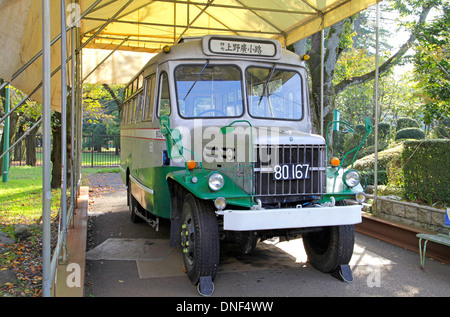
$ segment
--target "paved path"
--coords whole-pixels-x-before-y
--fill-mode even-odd
[[[416,296],[450,296],[450,265],[427,259],[424,271],[419,267],[419,254],[357,233],[354,254],[350,263],[354,279],[353,283],[344,283],[327,274],[320,273],[307,262],[301,239],[284,242],[275,240],[259,243],[255,255],[243,256],[234,253],[232,249],[225,247],[221,249],[221,259],[219,271],[215,281],[214,297],[272,297],[333,296],[356,297],[397,296],[405,297]],[[183,297],[199,297],[197,291],[182,270],[183,266],[179,248],[168,247],[169,223],[163,221],[158,232],[143,223],[133,224],[129,219],[126,203],[126,189],[117,174],[92,174],[90,180],[89,224],[86,269],[85,296],[103,297],[107,296],[122,297],[132,296],[139,297],[170,296]]]

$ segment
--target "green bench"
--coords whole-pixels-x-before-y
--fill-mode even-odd
[[[416,235],[419,239],[419,248],[420,262],[421,268],[424,268],[426,248],[428,240],[439,244],[445,245],[450,247],[450,231],[449,234],[430,234],[420,233]],[[450,210],[448,207],[445,213],[445,217],[444,224],[446,227],[450,227]],[[424,240],[423,248],[422,246],[422,240]]]

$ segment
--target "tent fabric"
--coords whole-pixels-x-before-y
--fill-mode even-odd
[[[284,46],[290,45],[335,23],[361,11],[374,4],[378,0],[177,0],[78,0],[74,5],[71,0],[66,0],[67,16],[68,23],[90,10],[78,24],[83,45],[83,75],[87,74],[113,50],[120,46],[105,63],[85,80],[90,83],[126,83],[151,58],[152,54],[159,52],[165,45],[173,45],[183,37],[201,36],[211,34],[247,36],[277,39]],[[14,73],[42,50],[41,19],[42,14],[41,1],[33,0],[0,0],[0,44],[0,77],[26,93],[30,93],[42,80],[42,63],[40,57],[19,76],[12,81]],[[51,40],[60,34],[60,0],[51,0]],[[59,111],[61,89],[59,71],[52,78],[52,108]],[[60,40],[52,46],[52,71],[56,70],[60,63]],[[32,98],[38,102],[42,102],[42,94],[40,89]]]

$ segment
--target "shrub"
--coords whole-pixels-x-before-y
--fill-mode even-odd
[[[379,123],[378,126],[378,130],[379,140],[383,140],[387,141],[388,140],[390,136],[390,132],[391,126],[389,123]]]
[[[379,169],[377,174],[378,174],[377,180],[377,184],[380,185],[387,185],[388,183],[387,173],[386,170],[381,170]],[[374,185],[374,176],[375,172],[374,169],[372,169],[364,171],[365,177],[363,177],[363,181],[367,181],[367,184],[370,185]]]
[[[387,170],[386,166],[390,165],[388,164],[397,158],[399,158],[402,152],[403,148],[403,143],[396,143],[385,150],[378,153],[378,168],[381,169]],[[354,168],[356,169],[365,171],[374,169],[375,155],[371,154],[358,160],[354,164]]]
[[[396,131],[399,131],[406,128],[418,128],[420,127],[418,122],[416,120],[406,117],[401,117],[397,119],[396,126]]]
[[[395,140],[406,139],[415,139],[420,140],[425,138],[425,133],[419,128],[405,128],[398,131],[395,136]]]
[[[356,133],[362,136],[364,136],[366,132],[365,127],[363,124],[359,124],[355,126],[354,129]]]
[[[438,140],[408,141],[404,141],[404,148],[401,159],[402,161],[402,172],[404,179],[405,194],[411,197],[430,203],[439,202],[446,203],[450,203],[450,171],[448,161],[450,154],[450,139],[436,139]]]
[[[438,124],[435,129],[435,131],[437,138],[450,138],[450,118],[443,118]]]
[[[395,143],[385,150],[378,153],[378,184],[391,184],[397,186],[402,182],[401,174],[398,170],[400,166],[400,162],[401,156],[403,149],[403,143]],[[374,179],[373,174],[374,176],[375,155],[371,154],[358,160],[354,163],[354,168],[361,171],[364,171],[368,177],[368,183],[373,184]]]
[[[374,153],[375,151],[375,145],[372,145],[368,146],[363,146],[357,156],[357,159],[359,159]],[[383,142],[379,141],[378,147],[378,151],[379,153],[387,148],[389,144],[387,142]]]
[[[392,145],[386,150],[378,153],[378,184],[386,183],[385,177],[387,177],[389,187],[403,188],[403,191],[406,197],[430,203],[440,202],[450,204],[450,171],[448,161],[450,154],[450,139],[438,139],[430,140],[411,140],[399,142]],[[368,183],[373,182],[374,158],[373,154],[356,161],[354,165],[355,169],[365,172],[368,177]]]

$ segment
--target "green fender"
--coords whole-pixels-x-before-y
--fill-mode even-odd
[[[343,181],[343,175],[347,170],[340,168],[341,169],[335,168],[327,168],[326,177],[326,192],[320,201],[322,203],[331,201],[331,197],[334,197],[336,201],[344,200],[345,199],[352,198],[358,193],[364,191],[360,183],[356,187],[351,188],[345,185]]]
[[[214,201],[217,197],[222,197],[226,199],[228,205],[232,205],[250,208],[251,206],[255,205],[251,195],[246,192],[236,184],[228,176],[223,173],[221,173],[225,181],[223,188],[218,191],[212,191],[208,185],[208,179],[209,175],[216,171],[197,169],[195,169],[188,172],[185,170],[174,171],[167,174],[167,179],[171,179],[182,186],[196,197],[203,200],[210,200]]]

